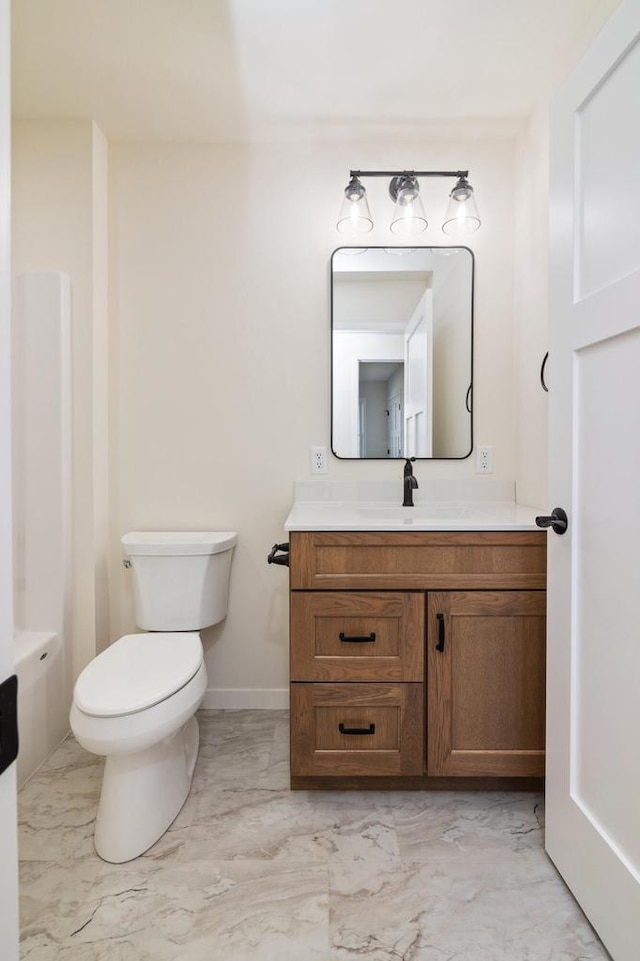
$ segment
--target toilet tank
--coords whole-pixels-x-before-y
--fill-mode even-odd
[[[238,537],[234,531],[216,532],[132,532],[123,536],[121,541],[125,558],[125,565],[131,569],[134,598],[135,623],[142,629],[152,631],[195,631],[217,623],[226,617],[231,556]]]

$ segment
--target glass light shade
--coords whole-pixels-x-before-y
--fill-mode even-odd
[[[478,229],[481,224],[473,189],[465,180],[461,179],[451,192],[448,207],[442,229],[445,234],[459,236],[469,235]]]
[[[390,228],[395,235],[405,238],[411,238],[421,233],[427,228],[428,224],[416,182],[412,177],[412,183],[408,183],[406,187],[401,186],[398,191]]]
[[[360,235],[368,232],[374,227],[366,196],[366,191],[357,178],[353,178],[345,189],[336,229],[346,235]]]

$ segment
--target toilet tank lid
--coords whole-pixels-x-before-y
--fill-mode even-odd
[[[232,549],[237,541],[237,533],[233,531],[201,532],[175,531],[154,532],[148,531],[138,531],[125,534],[120,540],[126,555],[206,555],[219,553]]]

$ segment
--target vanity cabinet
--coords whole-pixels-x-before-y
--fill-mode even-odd
[[[290,532],[290,569],[291,787],[538,787],[544,768],[545,620],[546,543],[543,532],[516,531],[392,532]]]

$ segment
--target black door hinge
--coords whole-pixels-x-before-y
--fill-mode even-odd
[[[0,775],[14,762],[18,754],[17,692],[18,686],[17,676],[13,675],[0,684]]]

